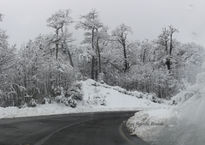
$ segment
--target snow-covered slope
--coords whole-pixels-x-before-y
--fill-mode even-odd
[[[91,105],[95,107],[106,108],[113,108],[118,109],[116,108],[123,109],[121,108],[137,110],[141,109],[150,108],[158,108],[164,106],[164,104],[160,104],[152,102],[153,96],[150,94],[146,94],[135,91],[134,92],[126,91],[125,89],[118,87],[112,87],[108,85],[99,83],[92,80],[89,80],[82,82],[83,93],[84,95],[84,100],[86,103]],[[101,103],[105,105],[100,105]],[[99,101],[96,100],[100,99],[99,100]]]
[[[177,123],[172,129],[166,130],[160,133],[160,137],[157,143],[165,145],[169,144],[167,143],[171,141],[173,142],[169,145],[203,145],[205,144],[205,140],[204,136],[205,132],[205,123],[204,125],[205,119],[204,115],[205,107],[205,62],[202,67],[202,72],[197,75],[197,78],[196,83],[188,88],[187,89],[184,94],[183,96],[183,93],[177,96],[179,98],[187,97],[188,93],[188,99],[186,98],[185,102],[180,104],[176,109],[178,112],[179,116],[177,119]],[[168,139],[164,140],[163,139],[161,139],[166,137]]]
[[[153,98],[154,97],[150,94],[146,94],[135,91],[135,92],[126,91],[125,89],[118,87],[113,87],[105,84],[94,82],[96,81],[90,80],[85,80],[87,81],[82,81],[80,82],[82,85],[83,101],[78,102],[78,104],[76,108],[74,108],[68,107],[62,104],[53,103],[51,104],[37,105],[37,107],[31,108],[27,107],[19,109],[20,108],[14,107],[0,108],[0,118],[10,118],[14,117],[33,116],[46,115],[61,114],[72,113],[85,112],[108,111],[132,110],[140,110],[158,108],[163,108],[167,106],[168,105],[162,104],[164,103],[160,104],[152,102]]]
[[[171,99],[178,105],[174,106],[170,106],[160,109],[142,111],[137,113],[127,121],[127,126],[132,134],[136,135],[147,141],[151,143],[165,145],[203,145],[205,141],[204,137],[205,129],[204,121],[205,121],[204,113],[205,107],[205,63],[202,68],[202,72],[197,75],[197,79],[194,85],[187,86],[186,90],[182,91]]]

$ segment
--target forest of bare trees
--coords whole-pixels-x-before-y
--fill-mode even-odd
[[[36,103],[45,103],[45,100],[52,100],[61,93],[68,94],[72,87],[79,87],[76,82],[90,78],[103,83],[120,86],[129,90],[136,90],[154,94],[160,98],[169,99],[185,87],[186,83],[194,83],[196,71],[201,66],[204,52],[202,47],[194,43],[182,43],[175,39],[175,35],[180,35],[180,31],[171,24],[159,31],[159,35],[155,40],[131,41],[129,36],[132,35],[132,28],[126,24],[120,24],[113,30],[109,30],[108,25],[101,22],[99,14],[96,10],[92,10],[86,14],[82,15],[77,21],[73,21],[70,10],[59,10],[48,18],[46,22],[52,33],[48,34],[41,34],[34,39],[29,41],[18,48],[9,44],[7,35],[5,31],[0,28],[0,106],[21,106],[26,104],[32,106]],[[79,38],[74,38],[70,30],[73,25],[77,32],[80,28],[84,33],[83,41],[79,44],[73,42]],[[3,20],[1,16],[1,24]]]

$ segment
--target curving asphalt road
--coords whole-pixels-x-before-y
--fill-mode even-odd
[[[134,114],[134,112],[115,112],[93,113],[74,114],[64,115],[49,116],[37,117],[24,118],[8,119],[4,119],[0,120],[0,145],[148,145],[137,137],[129,136],[127,131],[123,124],[123,120],[124,121]]]

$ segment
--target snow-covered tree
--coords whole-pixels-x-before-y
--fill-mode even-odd
[[[6,94],[9,90],[10,85],[11,85],[13,80],[12,75],[13,77],[13,71],[11,70],[15,67],[16,57],[15,51],[16,49],[15,44],[14,46],[10,46],[8,42],[8,37],[4,30],[0,29],[0,104],[1,106],[5,106],[9,99],[7,94]],[[2,14],[0,14],[0,21],[2,21]]]
[[[170,41],[170,46],[169,51],[169,55],[172,55],[173,47],[173,37],[174,33],[179,32],[177,31],[179,30],[174,27],[170,25],[169,27],[169,31],[170,39],[169,37]]]
[[[18,63],[16,69],[17,74],[15,77],[15,82],[26,89],[29,96],[37,101],[41,103],[43,102],[45,96],[55,97],[55,96],[59,95],[60,92],[61,95],[61,89],[66,90],[70,87],[73,81],[75,80],[74,71],[68,60],[67,60],[65,55],[62,54],[58,56],[57,60],[55,56],[53,56],[51,51],[53,45],[50,45],[50,38],[52,38],[52,35],[40,35],[40,36],[35,39],[36,40],[31,40],[24,46],[20,49],[19,54],[18,53],[19,57]]]
[[[76,26],[77,29],[82,29],[86,31],[84,35],[85,37],[83,43],[88,44],[89,44],[90,50],[91,60],[91,78],[97,80],[98,80],[98,75],[102,72],[101,65],[101,53],[100,42],[103,37],[103,33],[106,32],[104,27],[102,23],[99,19],[99,16],[97,11],[95,10],[91,10],[88,14],[81,16],[81,20]]]
[[[169,35],[169,30],[167,28],[163,28],[162,31],[162,32],[158,37],[157,43],[158,43],[163,47],[164,47],[165,52],[168,56],[169,52],[168,49],[169,51],[168,47],[169,49],[168,43],[169,45],[169,39],[170,41],[169,37],[170,33]]]
[[[48,26],[54,29],[55,33],[52,39],[51,38],[51,43],[55,44],[56,58],[57,60],[58,58],[59,52],[59,48],[64,49],[65,53],[69,56],[70,62],[70,63],[73,67],[73,63],[71,53],[68,47],[68,43],[72,41],[72,34],[68,32],[67,26],[71,24],[73,22],[71,17],[70,14],[70,10],[59,10],[49,18],[48,17],[47,23]]]
[[[112,35],[115,41],[116,40],[121,46],[123,51],[124,63],[124,71],[127,71],[129,68],[129,64],[127,56],[127,42],[128,44],[127,40],[128,42],[127,38],[129,33],[131,33],[131,31],[132,31],[130,27],[124,24],[122,24],[116,28],[112,33]]]

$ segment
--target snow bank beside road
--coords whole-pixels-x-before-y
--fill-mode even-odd
[[[147,129],[143,130],[141,126],[133,124],[139,122],[138,116],[136,115],[128,121],[128,125],[132,129],[133,133],[152,143],[159,145],[203,145],[205,141],[204,135],[205,131],[205,124],[204,126],[205,119],[204,115],[205,105],[205,66],[204,64],[201,70],[202,72],[197,75],[197,79],[195,84],[189,86],[174,97],[172,98],[178,105],[172,108],[171,110],[167,109],[166,117],[159,113],[159,115],[163,120],[161,121],[165,122],[164,128],[156,127],[149,130]],[[153,118],[149,114],[147,118]],[[161,119],[157,117],[157,120],[161,120]],[[167,126],[171,124],[173,126]]]
[[[170,119],[177,116],[177,114],[173,109],[172,107],[163,107],[165,108],[149,110],[137,112],[137,113],[127,121],[126,125],[131,133],[132,135],[136,135],[141,138],[145,141],[149,142],[153,142],[157,137],[161,130],[162,129],[165,127],[170,127],[173,125],[169,124],[169,122]]]
[[[205,104],[205,87],[204,89],[205,81],[205,64],[203,67],[203,72],[198,74],[197,77],[196,84],[192,85],[188,85],[185,90],[182,91],[172,98],[171,102],[174,102],[175,106],[165,108],[161,109],[144,111],[137,113],[127,121],[127,126],[131,132],[131,133],[140,137],[146,141],[151,142],[158,142],[155,144],[160,144],[181,145],[193,145],[194,138],[193,133],[194,132],[196,138],[204,139],[204,131],[202,134],[201,130],[205,131],[204,130],[205,126],[203,125],[205,119],[202,114],[204,114]],[[198,143],[197,145],[202,145]]]
[[[30,107],[25,107],[20,109],[16,107],[12,107],[2,108],[0,106],[0,118],[7,118],[22,117],[33,116],[46,115],[63,114],[74,113],[87,112],[108,111],[141,110],[153,108],[165,107],[167,105],[152,102],[153,98],[151,94],[146,94],[135,91],[135,92],[126,91],[125,89],[118,87],[114,87],[104,84],[98,83],[92,80],[87,80],[85,81],[81,81],[82,86],[83,100],[78,102],[78,104],[76,108],[72,108],[60,103],[54,103],[41,105],[37,105],[37,106],[32,108]]]

